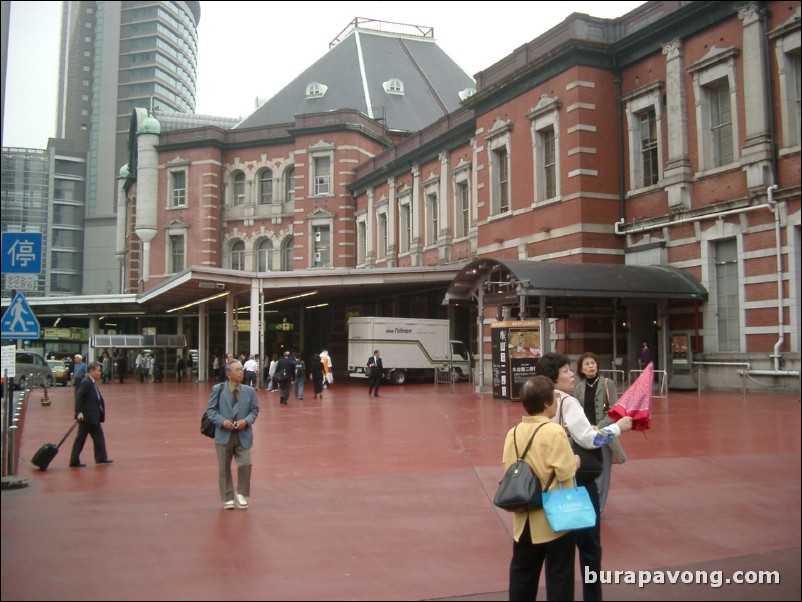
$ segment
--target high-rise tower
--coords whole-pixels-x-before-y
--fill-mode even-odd
[[[196,101],[197,53],[197,28],[200,18],[200,2],[168,2],[129,1],[121,2],[81,1],[63,3],[57,136],[74,141],[74,149],[86,152],[87,160],[84,236],[83,282],[82,293],[120,293],[119,263],[114,260],[116,237],[116,180],[120,167],[127,162],[129,125],[133,108],[160,109],[193,113]]]

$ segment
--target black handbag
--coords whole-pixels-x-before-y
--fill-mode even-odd
[[[207,437],[214,438],[216,425],[212,420],[208,418],[207,411],[204,411],[201,419],[200,430],[201,434]],[[219,399],[222,387],[223,386],[218,385],[217,388],[216,404],[219,408]]]
[[[530,438],[522,454],[518,455],[517,437],[517,425],[515,428],[513,436],[517,461],[510,466],[499,483],[499,487],[494,498],[494,505],[508,511],[538,510],[542,508],[541,487],[540,481],[531,468],[524,460],[536,434],[546,423],[537,428]]]

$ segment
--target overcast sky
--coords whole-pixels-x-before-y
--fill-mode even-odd
[[[438,45],[471,76],[484,69],[562,21],[573,11],[606,18],[620,17],[645,2],[639,1],[588,2],[496,2],[485,5],[480,19],[474,6],[440,2],[247,2],[203,0],[201,6],[196,113],[230,117],[245,117],[254,110],[257,97],[267,100],[328,51],[329,43],[356,17],[433,27]],[[61,3],[13,0],[11,4],[10,30],[2,146],[44,148],[48,138],[55,135],[57,80]]]

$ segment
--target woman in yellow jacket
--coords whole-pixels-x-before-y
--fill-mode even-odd
[[[546,561],[546,583],[547,599],[572,601],[574,597],[574,577],[575,539],[572,531],[557,533],[550,528],[544,510],[514,512],[513,517],[513,553],[510,567],[509,600],[536,600],[542,565]],[[554,384],[545,376],[536,376],[527,380],[521,387],[521,402],[528,415],[523,416],[518,426],[508,432],[503,449],[503,463],[505,471],[517,460],[513,437],[517,438],[518,451],[523,450],[535,430],[542,425],[524,459],[539,479],[544,490],[553,475],[552,489],[559,484],[572,489],[579,458],[574,455],[564,429],[551,421],[557,410],[559,397],[555,395]]]

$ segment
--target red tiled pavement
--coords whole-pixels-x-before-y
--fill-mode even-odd
[[[351,384],[339,383],[319,401],[310,398],[280,407],[276,393],[259,392],[261,412],[255,426],[252,491],[249,510],[224,511],[218,498],[214,444],[197,431],[209,383],[103,385],[109,419],[104,428],[113,465],[93,466],[90,439],[82,457],[88,468],[68,469],[70,437],[47,472],[38,472],[29,460],[40,444],[57,441],[71,422],[71,390],[50,389],[51,407],[40,406],[41,391],[32,392],[24,422],[19,475],[28,479],[29,487],[2,492],[2,600],[506,600],[511,517],[491,504],[501,474],[500,457],[505,431],[519,419],[521,406],[474,393],[467,383],[435,393],[431,385],[385,386],[379,399],[369,398],[363,380]],[[800,405],[798,396],[721,394],[672,393],[668,404],[656,399],[651,431],[624,435],[630,462],[613,468],[613,485],[603,520],[604,570],[722,570],[724,579],[735,570],[780,570],[780,585],[609,585],[604,589],[607,600],[800,600]]]

